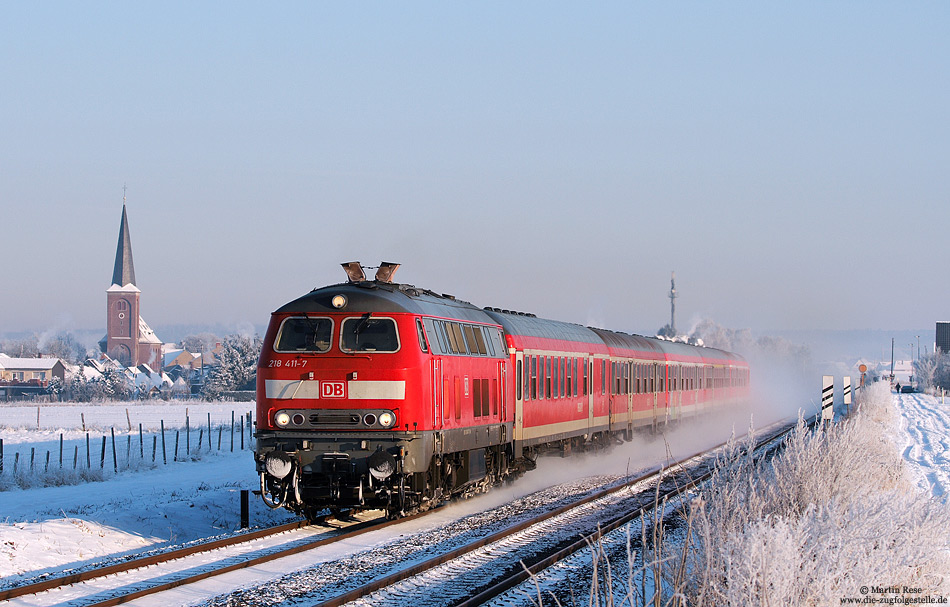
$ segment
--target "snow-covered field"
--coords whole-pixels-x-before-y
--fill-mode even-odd
[[[46,572],[62,571],[96,560],[234,532],[239,526],[239,489],[254,489],[257,483],[247,436],[244,450],[229,450],[232,409],[237,419],[254,404],[163,404],[129,405],[128,419],[125,405],[42,407],[37,429],[35,407],[0,407],[0,436],[4,441],[4,468],[0,478],[0,585],[6,586]],[[911,394],[893,397],[901,418],[903,454],[910,471],[920,487],[943,501],[950,486],[950,462],[946,460],[950,437],[950,408],[927,395]],[[73,466],[73,453],[80,452],[79,469],[85,464],[85,438],[79,413],[85,413],[86,430],[97,434],[92,456],[93,469],[99,465],[101,437],[115,426],[120,460],[133,451],[129,466],[113,473],[110,439],[107,460],[98,482],[81,482],[74,477],[65,481],[78,483],[47,486],[11,482],[13,453],[39,452],[53,451],[51,468],[59,469],[59,434],[64,434],[67,469]],[[688,452],[698,443],[697,429],[684,426],[662,440],[626,445],[610,459],[617,473]],[[186,458],[182,450],[179,460],[152,463],[148,436],[155,437],[164,419],[167,442],[174,431],[183,432],[186,406],[190,420],[192,452]],[[565,460],[550,460],[515,485],[521,495],[564,479]],[[251,524],[257,526],[291,519],[285,511],[270,511],[252,496]],[[716,429],[706,420],[700,432],[710,444],[729,435],[734,424],[743,430],[749,422],[726,420]],[[568,464],[575,476],[606,473],[604,461]],[[199,449],[196,445],[198,433],[207,426],[210,413],[213,438],[210,450],[206,433]],[[145,461],[135,464],[139,449],[138,423],[143,423]],[[486,495],[484,507],[512,497],[507,491]],[[224,446],[216,448],[218,427],[224,428]],[[38,456],[34,474],[41,475]],[[28,474],[21,460],[19,474]]]
[[[950,404],[945,399],[937,398],[922,394],[902,394],[896,397],[900,419],[902,454],[917,484],[936,497],[946,501],[950,490]]]

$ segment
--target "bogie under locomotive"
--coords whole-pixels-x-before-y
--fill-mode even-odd
[[[383,508],[392,516],[436,505],[449,496],[479,491],[534,467],[536,455],[548,449],[568,450],[605,444],[616,437],[630,437],[634,426],[654,426],[717,407],[740,398],[748,387],[748,367],[742,359],[726,352],[578,326],[490,308],[482,309],[453,297],[390,281],[396,264],[383,264],[375,280],[366,280],[358,263],[345,264],[351,281],[314,290],[280,308],[271,316],[258,366],[256,457],[262,496],[270,507],[284,507],[311,518],[326,508]]]

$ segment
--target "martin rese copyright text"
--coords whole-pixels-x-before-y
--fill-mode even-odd
[[[839,600],[841,605],[947,605],[949,600],[944,596],[924,595],[922,588],[903,586],[872,586],[861,586],[859,590],[861,596],[849,597],[843,597]]]

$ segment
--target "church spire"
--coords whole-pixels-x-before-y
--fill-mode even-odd
[[[123,200],[123,207],[116,254],[112,283],[119,286],[125,286],[129,284],[135,285],[135,277],[130,237],[124,195]]]

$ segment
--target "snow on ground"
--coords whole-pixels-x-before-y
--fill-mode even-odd
[[[79,404],[41,407],[39,429],[36,423],[36,407],[0,406],[0,437],[5,441],[4,469],[0,476],[0,587],[23,582],[39,574],[61,571],[93,561],[234,532],[239,526],[239,492],[258,487],[248,438],[244,450],[229,451],[229,434],[232,409],[237,417],[253,407],[253,403],[175,403],[99,405]],[[950,408],[921,393],[894,396],[900,410],[904,458],[921,485],[936,496],[945,497],[950,487],[950,462],[946,460],[950,437]],[[78,449],[81,468],[85,460],[86,442],[79,413],[85,413],[86,429],[93,434],[93,468],[99,465],[101,438],[116,428],[119,474],[113,474],[111,440],[101,482],[81,482],[60,486],[21,485],[11,482],[13,452],[20,452],[23,459],[32,447],[37,453],[36,476],[45,465],[45,450],[53,452],[51,468],[58,468],[59,434],[64,433],[65,468],[72,468],[74,454]],[[668,454],[684,455],[701,440],[711,445],[749,427],[748,417],[705,421],[692,427],[686,424],[656,441],[637,440],[612,452],[610,473],[632,473],[652,462],[663,462]],[[485,495],[474,507],[487,508],[514,498],[513,490],[521,495],[580,475],[606,473],[605,463],[592,458],[550,459],[512,487]],[[171,460],[171,434],[183,429],[187,407],[192,431],[192,453],[182,461]],[[283,510],[273,511],[251,496],[251,526],[292,520],[292,515]],[[156,463],[151,463],[151,439],[158,443],[160,420],[165,420],[169,464],[162,464],[160,449]],[[195,446],[200,428],[206,428],[210,412],[214,441],[209,450],[206,433],[199,452]],[[143,424],[145,458],[136,460],[140,447],[137,423]],[[218,427],[225,428],[222,450],[216,446]],[[25,461],[21,460],[20,474],[26,474]],[[133,454],[129,462],[121,464],[130,450]]]
[[[900,425],[902,442],[898,442],[905,460],[918,485],[935,497],[946,500],[950,489],[950,404],[943,399],[924,394],[913,393],[896,395],[895,399],[900,415]]]

